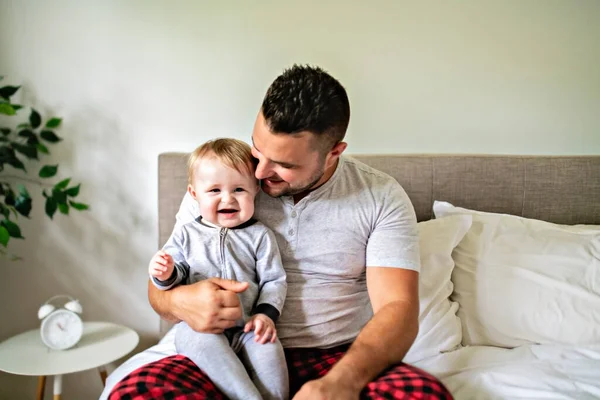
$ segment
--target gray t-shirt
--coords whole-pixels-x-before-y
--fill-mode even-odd
[[[316,347],[325,348],[352,342],[373,315],[366,284],[366,267],[384,267],[401,268],[420,271],[419,241],[414,208],[402,187],[392,177],[349,157],[342,156],[331,179],[295,204],[291,196],[273,198],[261,192],[257,195],[255,217],[275,233],[287,277],[287,297],[277,325],[278,335],[284,347]],[[198,206],[190,195],[186,193],[177,216],[177,224],[184,223],[198,217]]]

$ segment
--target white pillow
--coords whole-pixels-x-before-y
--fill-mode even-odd
[[[418,335],[413,345],[405,357],[403,362],[412,363],[443,352],[454,350],[460,344],[462,335],[460,322],[455,314],[459,306],[448,299],[454,288],[450,279],[454,263],[451,256],[452,250],[461,240],[470,227],[472,218],[468,216],[453,216],[446,218],[426,221],[418,223],[420,246],[421,266],[419,282],[420,308],[420,314],[419,319],[420,327]]]
[[[471,215],[473,219],[472,227],[452,253],[456,264],[452,277],[455,287],[451,299],[460,303],[458,314],[463,325],[463,345],[488,345],[506,347],[514,347],[524,344],[565,344],[580,345],[600,343],[600,228],[589,226],[566,226],[511,215],[480,212],[457,207],[447,203],[435,201],[434,213],[437,218],[452,215]]]

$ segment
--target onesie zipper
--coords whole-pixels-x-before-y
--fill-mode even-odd
[[[223,278],[227,279],[231,279],[225,260],[225,239],[227,232],[227,228],[222,227],[219,232],[220,240],[220,247],[221,265],[221,269],[223,277]]]

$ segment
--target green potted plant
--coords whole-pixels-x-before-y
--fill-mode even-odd
[[[11,239],[24,239],[19,223],[19,217],[29,218],[33,202],[27,187],[33,185],[41,188],[45,201],[45,213],[51,220],[57,211],[68,216],[70,209],[85,210],[89,208],[87,204],[73,201],[79,195],[80,184],[73,185],[68,177],[57,182],[58,165],[43,164],[37,168],[35,164],[50,153],[48,147],[59,143],[62,139],[55,132],[61,126],[62,118],[52,117],[44,121],[39,112],[30,107],[28,121],[6,127],[7,117],[2,117],[0,125],[0,255],[8,255],[7,248]],[[15,118],[24,107],[11,102],[11,98],[19,90],[21,86],[2,86],[0,90],[0,114]],[[32,171],[36,171],[33,178]]]

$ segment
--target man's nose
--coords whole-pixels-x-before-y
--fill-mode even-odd
[[[259,160],[255,171],[255,177],[259,180],[267,178],[271,176],[272,172],[267,162],[263,160]]]

